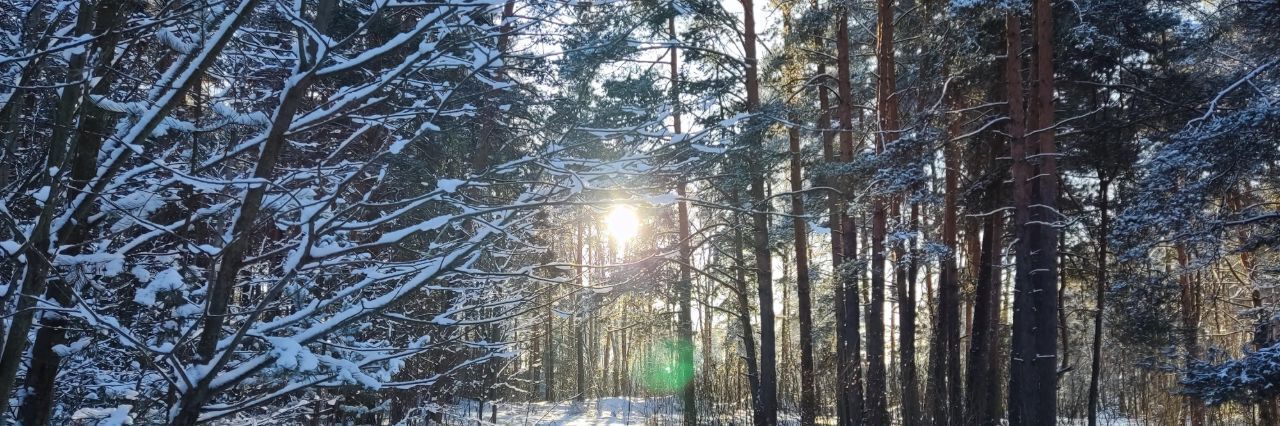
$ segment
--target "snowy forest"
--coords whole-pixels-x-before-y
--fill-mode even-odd
[[[0,425],[872,425],[1280,425],[1280,0],[0,0]]]

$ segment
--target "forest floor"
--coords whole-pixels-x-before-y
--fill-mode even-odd
[[[672,425],[683,424],[678,400],[673,397],[603,397],[598,399],[579,402],[570,401],[552,402],[498,403],[497,422],[491,422],[490,404],[485,406],[483,419],[478,425],[567,426]],[[745,410],[720,410],[721,414],[710,416],[706,414],[700,415],[700,424],[717,425],[747,425],[751,423],[750,413]],[[476,406],[473,402],[456,406],[444,423],[450,425],[477,425]],[[1099,424],[1109,426],[1144,426],[1156,424],[1137,420],[1104,415],[1099,418]],[[799,425],[799,417],[793,413],[779,413],[779,425]],[[1060,418],[1058,425],[1081,426],[1088,425],[1085,419]],[[834,424],[834,419],[819,418],[818,424]]]
[[[602,397],[595,400],[582,401],[507,403],[498,403],[497,423],[490,423],[490,406],[486,405],[483,424],[542,426],[602,426],[625,425],[677,425],[682,423],[682,413],[679,408],[678,400],[673,397]],[[750,424],[750,413],[744,410],[721,410],[725,413],[711,418],[700,416],[700,423],[721,425]],[[476,408],[473,403],[456,407],[446,424],[476,424]],[[786,425],[799,424],[797,416],[780,412],[780,424]]]

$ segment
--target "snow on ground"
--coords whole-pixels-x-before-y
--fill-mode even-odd
[[[499,403],[497,425],[547,426],[602,426],[625,425],[682,425],[682,413],[677,399],[673,397],[603,397],[596,400],[577,403],[571,401],[559,402]],[[743,410],[732,411],[724,410],[728,413],[712,418],[705,415],[700,416],[700,423],[722,425],[750,424],[750,413]],[[473,402],[455,408],[447,420],[446,424],[476,424],[476,406]],[[780,412],[780,424],[787,425],[799,424],[797,416]],[[484,424],[489,424],[490,409],[487,404],[484,409]]]
[[[1100,414],[1098,421],[1098,425],[1105,426],[1142,426],[1157,425],[1158,423],[1150,421],[1146,421],[1119,417],[1110,417],[1104,414]],[[1088,426],[1088,419],[1082,418],[1062,418],[1060,417],[1056,423],[1061,426]]]
[[[572,401],[552,402],[498,403],[497,423],[490,423],[490,405],[485,404],[482,425],[561,426],[682,425],[682,418],[678,398],[669,397],[603,397],[596,400],[577,403]],[[700,424],[717,425],[751,425],[750,413],[745,410],[727,410],[719,410],[722,414],[713,417],[706,413],[699,416]],[[455,407],[446,417],[445,425],[476,425],[476,405],[473,400]],[[1098,424],[1104,426],[1151,426],[1157,423],[1104,414],[1100,416]],[[1088,424],[1087,419],[1077,418],[1059,418],[1057,425],[1074,426],[1084,426]],[[799,425],[798,416],[793,413],[780,413],[779,425]],[[818,424],[834,424],[834,419],[820,418]]]

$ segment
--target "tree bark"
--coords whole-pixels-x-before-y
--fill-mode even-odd
[[[804,219],[805,211],[802,193],[803,183],[799,128],[793,125],[788,129],[789,145],[791,157],[791,204],[794,221],[794,244],[796,268],[796,281],[799,323],[800,367],[800,391],[801,395],[800,408],[801,424],[807,426],[815,424],[817,403],[814,375],[812,310],[810,291],[807,224]]]
[[[1091,350],[1092,355],[1088,399],[1088,418],[1089,426],[1097,426],[1100,394],[1100,382],[1102,349],[1103,323],[1108,272],[1107,255],[1107,250],[1109,226],[1109,190],[1110,178],[1100,171],[1099,176],[1099,218],[1097,264],[1097,281],[1095,291],[1095,305],[1093,331],[1093,340]]]
[[[48,423],[56,388],[55,380],[60,369],[61,356],[54,350],[55,346],[66,343],[69,319],[61,314],[46,311],[42,317],[32,349],[32,358],[25,384],[28,394],[19,410],[19,419],[23,425],[43,425]],[[71,146],[70,187],[85,188],[96,174],[97,158],[108,127],[106,112],[91,102],[84,102],[79,108],[80,119]],[[91,90],[94,94],[105,95],[106,83],[115,80],[108,75],[119,35],[106,32],[115,26],[121,7],[116,1],[104,0],[95,5],[93,35],[100,37],[92,46],[99,64],[92,75],[104,77]],[[60,230],[58,240],[61,245],[75,249],[88,239],[85,230],[86,217],[75,217],[73,222]],[[58,302],[63,308],[74,305],[74,290],[60,275],[50,278],[45,298]],[[67,88],[64,93],[78,98],[81,91]],[[76,190],[68,193],[68,198],[74,198],[83,192]],[[70,128],[73,123],[67,122],[62,124]],[[81,8],[87,7],[89,2],[83,2]]]
[[[677,185],[676,191],[682,200],[678,203],[679,253],[681,258],[680,279],[677,290],[677,297],[680,310],[678,318],[678,335],[680,340],[678,366],[681,370],[676,377],[687,378],[686,382],[681,384],[680,392],[682,404],[683,420],[686,425],[696,425],[698,414],[696,403],[693,351],[694,347],[692,321],[692,264],[690,239],[691,235],[688,204],[684,199],[686,195],[686,182],[682,177]],[[679,112],[679,82],[677,48],[673,46],[670,50],[670,73],[671,85],[670,100],[673,110],[673,132],[678,135],[682,132],[681,116]],[[668,19],[668,35],[673,40],[677,38],[674,14]]]
[[[85,193],[87,204],[97,193],[85,191],[97,172],[97,155],[103,140],[100,134],[105,127],[104,111],[91,105],[82,107],[83,83],[88,54],[81,51],[70,56],[66,81],[71,84],[61,90],[44,170],[57,169],[58,174],[40,173],[37,185],[49,188],[47,199],[24,247],[26,263],[16,308],[0,356],[0,423],[6,419],[9,399],[27,343],[28,333],[35,319],[37,299],[42,294],[66,307],[73,302],[72,289],[58,276],[50,277],[56,250],[54,243],[73,245],[84,237],[81,232],[90,210],[76,209],[68,222],[56,228],[52,225],[58,209],[78,194]],[[32,347],[33,358],[24,385],[30,394],[19,411],[19,419],[25,424],[45,424],[48,420],[60,359],[52,347],[65,342],[67,318],[55,312],[42,312],[40,327]],[[114,24],[120,7],[108,1],[95,5],[87,0],[81,2],[74,30],[80,36],[101,35]],[[117,35],[108,35],[97,40],[90,46],[100,53],[98,59],[103,65],[95,69],[95,75],[104,75],[102,81],[113,81],[105,72],[114,55]],[[71,185],[76,191],[61,196],[59,179],[71,168]],[[16,97],[11,97],[5,108],[14,119],[21,107]],[[66,165],[68,147],[74,147],[70,168]],[[76,128],[76,114],[86,115]],[[15,137],[15,128],[7,132],[6,138]],[[59,234],[56,240],[50,238],[53,231]],[[73,136],[71,131],[74,127],[79,131]],[[6,169],[0,172],[7,178]]]
[[[554,313],[551,301],[556,299],[553,297],[548,297],[548,301],[545,320],[546,326],[545,342],[546,352],[543,365],[544,379],[544,394],[545,400],[549,402],[556,400],[555,386],[555,348],[553,339],[554,335]],[[624,342],[624,357],[625,355],[625,340]]]
[[[917,300],[915,294],[919,252],[915,252],[916,238],[912,237],[904,248],[900,243],[895,252],[896,264],[895,271],[896,285],[899,308],[899,372],[901,383],[901,402],[902,424],[906,426],[916,425],[920,421],[918,380],[916,358],[916,318]],[[913,231],[919,230],[919,205],[911,202],[910,227]]]
[[[494,139],[496,135],[499,122],[500,107],[502,103],[500,95],[496,98],[486,99],[481,114],[482,120],[475,151],[471,160],[471,167],[474,173],[483,173],[488,166],[495,146]],[[500,17],[501,21],[499,24],[500,32],[496,42],[497,53],[504,56],[509,50],[511,34],[515,28],[512,22],[514,15],[515,0],[506,0]],[[498,66],[494,73],[494,80],[500,83],[507,82],[507,66]]]
[[[1029,294],[1028,272],[1031,268],[1029,255],[1030,251],[1026,224],[1029,220],[1027,210],[1031,202],[1028,182],[1031,172],[1026,156],[1025,125],[1023,103],[1020,17],[1017,11],[1008,11],[1006,15],[1005,27],[1006,53],[1005,77],[1006,87],[1005,91],[1010,121],[1007,130],[1010,137],[1010,149],[1012,161],[1011,172],[1013,182],[1012,197],[1014,203],[1015,257],[1015,331],[1012,337],[1008,410],[1011,424],[1016,421],[1022,423],[1022,403],[1027,372],[1021,357],[1026,352],[1023,347],[1026,336],[1018,330],[1029,328],[1024,318],[1026,309],[1021,306],[1027,304],[1024,293]]]
[[[756,345],[754,338],[754,332],[751,322],[750,306],[748,298],[748,286],[746,281],[745,250],[741,227],[740,215],[735,215],[734,240],[734,250],[736,267],[735,294],[737,299],[739,323],[741,328],[744,358],[747,372],[752,413],[754,423],[759,424],[763,422],[764,415],[761,409],[761,403]],[[740,201],[735,191],[732,201],[735,205],[739,205]]]
[[[584,331],[586,314],[585,310],[589,303],[583,295],[579,293],[576,298],[577,302],[574,307],[573,321],[575,368],[575,394],[573,400],[579,403],[583,402],[586,395],[586,376]],[[577,227],[574,253],[577,272],[577,282],[579,292],[586,292],[584,278],[584,250],[586,250],[584,228],[580,221]]]
[[[764,161],[763,135],[759,130],[759,118],[752,118],[747,137],[749,146],[754,153],[754,158],[748,160],[749,188],[752,210],[753,255],[754,253],[760,313],[760,330],[759,399],[761,416],[756,424],[773,425],[777,423],[777,383],[776,374],[777,362],[773,305],[773,296],[771,254],[769,249],[768,218],[769,203],[765,193],[765,176],[767,167]],[[753,0],[742,0],[744,15],[743,21],[746,104],[746,112],[751,115],[759,112],[760,100],[756,50],[757,37],[755,28]]]
[[[1187,270],[1191,260],[1191,256],[1184,246],[1180,245],[1175,248],[1180,269],[1179,282],[1181,289],[1180,295],[1182,331],[1185,348],[1184,363],[1188,367],[1200,358],[1202,352],[1199,341],[1199,332],[1201,309],[1201,287],[1198,275]],[[1186,408],[1186,424],[1193,426],[1205,426],[1205,405],[1200,399],[1190,396],[1184,397]]]
[[[836,290],[838,319],[837,379],[839,386],[839,399],[844,408],[836,414],[840,425],[860,425],[863,420],[864,399],[862,379],[860,321],[860,306],[856,273],[845,262],[857,263],[857,243],[856,226],[845,210],[845,200],[841,199],[832,207],[839,209],[838,234],[833,230],[833,241],[839,239],[838,285]],[[837,58],[837,92],[840,148],[839,157],[841,162],[851,162],[853,154],[852,95],[850,69],[849,14],[847,7],[841,7],[836,30]],[[852,186],[841,176],[839,187],[846,191]]]
[[[887,195],[877,193],[878,189],[873,187],[871,197],[872,228],[871,233],[871,299],[867,311],[867,423],[875,425],[888,424],[885,360],[885,338],[884,309],[885,287],[885,240],[887,231],[886,202]],[[878,129],[875,148],[877,155],[885,152],[886,146],[897,139],[898,121],[894,43],[894,0],[877,0],[877,43],[876,52]]]
[[[1009,407],[1011,425],[1051,424],[1056,421],[1057,347],[1058,341],[1057,312],[1058,308],[1057,229],[1050,224],[1059,220],[1056,204],[1058,187],[1053,129],[1054,118],[1052,44],[1052,10],[1049,0],[1035,0],[1032,9],[1032,88],[1028,122],[1036,131],[1013,149],[1016,221],[1019,234],[1015,290]],[[1038,168],[1031,165],[1032,155],[1038,163]]]
[[[931,388],[935,402],[933,415],[935,424],[961,424],[963,402],[956,395],[962,387],[959,378],[959,336],[960,332],[959,275],[957,264],[958,247],[958,181],[960,170],[960,151],[955,142],[948,140],[944,148],[944,198],[942,240],[949,253],[943,260],[940,269],[939,290],[934,344],[940,346],[931,351],[936,360],[932,366],[933,384]],[[946,136],[950,139],[959,133],[959,117],[949,122]]]

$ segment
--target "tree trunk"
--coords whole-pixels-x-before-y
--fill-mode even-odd
[[[1201,289],[1199,277],[1187,270],[1191,260],[1191,256],[1183,246],[1179,245],[1175,248],[1180,269],[1179,280],[1181,291],[1181,324],[1185,348],[1184,363],[1188,367],[1202,356],[1199,340],[1198,331],[1200,325],[1201,303]],[[1191,426],[1205,426],[1205,404],[1198,398],[1186,395],[1185,399],[1187,424]]]
[[[485,168],[487,168],[493,153],[495,139],[499,122],[499,116],[502,99],[486,99],[481,114],[481,127],[477,135],[479,136],[471,162],[472,173],[483,173]],[[506,0],[500,17],[501,21],[499,24],[500,32],[496,42],[497,53],[504,56],[509,50],[511,34],[515,28],[513,23],[515,0]],[[507,82],[506,66],[498,66],[494,73],[494,80],[499,83]]]
[[[1001,285],[1003,236],[1003,192],[1005,176],[997,158],[1005,149],[1002,136],[993,133],[988,136],[986,151],[974,156],[970,164],[976,173],[981,169],[980,161],[985,159],[986,163],[984,196],[982,201],[981,238],[976,253],[970,260],[973,264],[972,274],[976,279],[966,382],[965,416],[962,424],[983,426],[996,424],[999,419],[1000,365],[997,343],[1000,335]],[[978,240],[978,235],[969,235],[971,239]],[[1021,130],[1009,127],[1013,131]]]
[[[934,346],[931,352],[935,360],[931,366],[932,398],[935,402],[933,414],[935,424],[962,424],[964,400],[959,396],[962,388],[959,376],[960,318],[959,276],[957,258],[959,253],[958,238],[958,185],[961,153],[955,142],[948,140],[943,151],[945,170],[942,239],[948,251],[940,266],[940,274],[935,323]],[[949,121],[946,135],[949,140],[959,134],[960,117]]]
[[[102,140],[98,134],[83,134],[88,130],[100,131],[102,110],[92,108],[94,115],[81,122],[80,134],[72,136],[77,114],[83,114],[82,103],[83,85],[78,83],[84,77],[88,54],[80,52],[70,55],[66,80],[71,84],[61,90],[52,127],[51,143],[48,148],[45,170],[60,170],[58,174],[40,173],[36,184],[49,189],[45,203],[25,245],[26,263],[17,303],[0,358],[0,423],[7,419],[9,396],[16,382],[16,375],[27,345],[27,338],[38,310],[36,301],[42,295],[68,307],[72,301],[71,290],[59,276],[50,277],[56,245],[75,245],[81,233],[88,210],[75,211],[71,221],[58,227],[53,224],[58,208],[75,194],[60,196],[59,179],[68,169],[66,153],[69,145],[74,145],[72,164],[79,167],[72,170],[71,187],[84,189],[97,173],[97,156]],[[67,317],[55,312],[41,312],[41,324],[32,347],[32,360],[24,385],[29,393],[18,413],[23,424],[45,424],[48,420],[60,358],[52,348],[65,342]],[[80,36],[99,35],[113,25],[118,8],[105,2],[94,9],[88,1],[82,1],[73,31]],[[101,38],[91,46],[98,51],[111,51],[99,58],[109,62],[114,55],[116,36]],[[21,107],[15,97],[6,104],[14,118]],[[53,232],[60,233],[57,239],[50,238]]]
[[[802,163],[799,128],[793,125],[788,130],[789,146],[791,157],[791,194],[792,213],[794,217],[794,244],[796,268],[796,281],[799,323],[800,365],[800,391],[801,395],[800,408],[801,424],[807,426],[815,424],[817,403],[814,375],[812,318],[809,273],[807,227],[804,219],[805,213],[803,198],[801,192],[803,188]]]
[[[777,384],[776,373],[777,363],[773,303],[773,295],[770,245],[768,231],[768,217],[769,203],[765,193],[765,170],[763,146],[763,134],[756,129],[760,118],[752,118],[752,128],[746,136],[754,157],[748,160],[749,188],[752,210],[753,251],[754,255],[760,311],[760,332],[759,397],[761,417],[757,420],[757,424],[773,425],[777,423]],[[743,20],[746,104],[746,113],[751,114],[759,113],[760,104],[756,49],[756,38],[753,0],[742,0],[744,15]]]
[[[741,219],[735,219],[734,236],[734,249],[736,268],[736,294],[738,309],[738,314],[742,335],[743,350],[750,390],[753,420],[757,425],[763,422],[764,415],[761,409],[761,401],[754,332],[751,322],[750,306],[748,298],[748,287],[745,274],[746,268],[744,257],[744,243],[740,225]],[[740,202],[735,191],[732,202],[737,206]]]
[[[843,261],[842,198],[840,193],[832,191],[827,195],[828,207],[828,224],[831,248],[832,270],[836,278],[834,292],[837,343],[836,348],[836,367],[837,371],[835,403],[835,411],[838,421],[847,418],[848,400],[848,392],[845,379],[851,370],[848,362],[846,326],[847,322],[844,303],[845,297],[845,280],[840,272]],[[825,163],[835,164],[841,161],[840,156],[835,147],[835,133],[832,129],[832,118],[828,87],[821,81],[828,75],[825,61],[818,59],[817,64],[818,83],[816,87],[819,103],[819,115],[816,127],[822,142],[823,156]],[[823,184],[837,189],[841,186],[838,176],[828,175],[823,177]],[[823,51],[824,44],[821,30],[816,30],[813,38],[815,51]],[[844,109],[842,102],[839,109]],[[816,1],[812,6],[817,7]]]
[[[885,241],[887,229],[886,194],[877,194],[878,188],[872,188],[871,205],[872,224],[871,237],[871,299],[867,311],[867,423],[875,425],[888,424],[885,360],[885,340],[884,309],[885,287]],[[877,109],[879,129],[876,139],[876,154],[884,153],[887,145],[896,141],[898,125],[894,44],[894,0],[877,0],[877,45],[876,49],[877,93]]]
[[[1056,203],[1058,193],[1053,128],[1054,117],[1052,43],[1052,10],[1049,0],[1036,0],[1033,5],[1032,91],[1028,122],[1036,131],[1011,150],[1014,161],[1014,195],[1017,212],[1018,246],[1015,290],[1009,407],[1011,425],[1050,424],[1056,421],[1057,348],[1058,273],[1057,264],[1057,229],[1050,224],[1059,220]],[[1038,168],[1031,164],[1031,154],[1038,162]]]
[[[1097,281],[1095,291],[1095,306],[1093,330],[1093,340],[1091,350],[1092,355],[1088,401],[1088,416],[1089,426],[1097,426],[1100,392],[1099,388],[1101,369],[1103,321],[1107,283],[1107,249],[1109,226],[1109,177],[1099,172],[1099,213],[1100,219],[1098,232],[1097,275]]]
[[[53,347],[66,343],[66,336],[70,321],[62,314],[47,312],[42,315],[32,350],[32,361],[27,373],[25,385],[29,393],[19,410],[19,417],[23,425],[43,425],[48,423],[56,389],[55,380],[59,372],[61,357]],[[97,170],[97,160],[108,126],[107,118],[104,111],[91,103],[85,103],[80,107],[84,110],[73,146],[70,182],[72,188],[83,188],[90,184]],[[84,226],[86,218],[77,216],[72,223],[63,227],[58,238],[59,244],[71,248],[66,254],[77,254],[78,249],[89,237]],[[74,288],[60,276],[49,277],[49,284],[45,294],[47,299],[56,301],[61,307],[72,307],[75,301]],[[114,25],[114,18],[119,7],[102,2],[98,9],[99,22],[110,22],[102,27],[104,31]],[[115,41],[118,37],[108,35],[102,38],[103,48],[95,50],[102,56],[101,61],[110,62]],[[74,190],[67,195],[69,199],[80,195],[82,191]]]
[[[855,225],[844,209],[845,201],[841,198],[834,207],[839,209],[838,236],[833,229],[833,240],[839,239],[840,254],[837,266],[839,281],[836,289],[838,318],[837,380],[839,385],[839,398],[844,408],[836,414],[840,425],[858,425],[862,423],[864,406],[861,359],[860,308],[856,274],[844,262],[857,263],[857,238]],[[837,24],[837,84],[840,154],[840,162],[851,162],[853,153],[852,130],[852,95],[850,71],[849,10],[845,7],[841,7],[839,20]],[[842,177],[838,186],[847,191],[851,185]]]
[[[907,426],[916,425],[919,421],[919,394],[916,357],[916,311],[917,307],[916,290],[917,259],[919,254],[915,249],[917,240],[913,236],[907,243],[907,247],[899,245],[895,255],[897,265],[895,271],[897,294],[899,309],[899,366],[901,385],[901,405],[902,425]],[[910,229],[919,231],[919,204],[911,203]]]
[[[1027,378],[1023,360],[1025,340],[1024,333],[1019,333],[1020,329],[1029,329],[1023,317],[1028,314],[1022,306],[1027,304],[1025,295],[1030,291],[1027,275],[1031,268],[1029,255],[1030,251],[1026,224],[1029,220],[1027,210],[1031,202],[1028,181],[1031,175],[1026,156],[1025,128],[1023,103],[1020,17],[1017,11],[1008,11],[1005,23],[1006,59],[1004,75],[1006,84],[1005,93],[1008,105],[1010,146],[1012,163],[1011,172],[1013,182],[1012,197],[1014,203],[1015,259],[1015,310],[1014,314],[1015,330],[1012,338],[1009,393],[1009,417],[1011,424],[1022,424],[1023,392],[1027,391],[1025,382]]]
[[[554,313],[551,301],[555,301],[555,297],[549,297],[546,309],[546,329],[545,340],[546,354],[544,358],[543,366],[544,378],[544,396],[546,401],[550,402],[556,400],[555,387],[555,348],[553,339],[554,335]]]
[[[692,321],[692,264],[690,239],[691,235],[688,204],[684,199],[686,195],[686,183],[682,177],[675,190],[682,200],[678,203],[679,249],[681,261],[680,270],[680,279],[677,290],[677,297],[680,310],[678,320],[678,333],[680,341],[678,366],[680,370],[675,376],[686,380],[681,386],[681,394],[683,418],[685,425],[696,425],[698,417],[694,379],[694,364],[693,353],[694,347]],[[679,135],[682,131],[681,117],[678,110],[679,100],[679,83],[677,49],[673,46],[670,50],[671,59],[670,66],[671,91],[670,95],[672,107],[676,111],[673,115],[673,132]],[[668,20],[668,34],[673,41],[677,38],[674,14]]]
[[[586,314],[585,310],[589,303],[580,292],[576,298],[578,303],[575,302],[573,318],[574,331],[575,381],[575,394],[573,400],[579,403],[583,401],[586,395],[585,351],[584,332]],[[580,221],[577,227],[574,255],[577,268],[577,283],[580,291],[585,292],[584,271],[583,267],[584,263],[585,238],[583,225]]]

